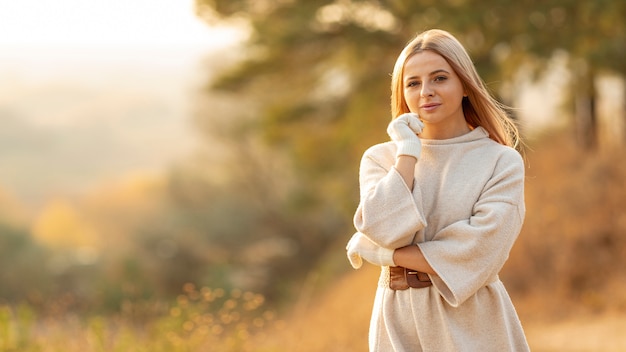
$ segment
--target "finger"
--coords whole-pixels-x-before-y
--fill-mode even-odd
[[[422,131],[424,127],[424,125],[417,114],[412,114],[412,115],[409,121],[409,126],[416,134],[420,134]]]

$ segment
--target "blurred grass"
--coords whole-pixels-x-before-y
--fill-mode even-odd
[[[533,351],[626,351],[626,281],[624,277],[626,250],[626,166],[622,161],[623,148],[581,151],[566,132],[532,144],[532,150],[527,153],[526,203],[528,210],[525,225],[501,276],[510,292],[523,324]],[[131,351],[267,351],[366,351],[368,326],[378,274],[377,267],[367,265],[359,271],[352,271],[343,255],[343,244],[350,234],[344,234],[322,265],[305,280],[299,300],[284,312],[271,311],[262,295],[251,292],[185,285],[175,301],[125,302],[119,314],[80,316],[69,311],[55,310],[53,314],[39,313],[27,305],[0,305],[0,351]]]
[[[228,292],[220,288],[214,289],[205,287],[198,289],[193,284],[186,284],[176,301],[170,304],[154,304],[151,309],[152,317],[144,321],[138,321],[130,310],[115,316],[97,316],[81,317],[68,312],[54,316],[37,316],[30,307],[23,305],[15,307],[0,306],[0,351],[18,351],[22,352],[39,351],[86,351],[155,352],[164,351],[253,351],[251,336],[260,337],[269,324],[279,325],[276,313],[266,308],[264,296],[258,294],[236,290]]]

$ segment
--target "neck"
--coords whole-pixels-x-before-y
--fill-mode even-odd
[[[421,138],[428,139],[449,139],[461,136],[471,131],[471,129],[463,119],[462,123],[455,124],[454,126],[447,125],[443,126],[439,124],[431,124],[424,121],[424,127],[423,131],[420,135]]]

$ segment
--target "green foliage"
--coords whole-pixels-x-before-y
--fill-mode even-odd
[[[335,226],[324,225],[333,222],[337,215],[313,205],[308,192],[299,192],[289,187],[289,191],[282,191],[287,187],[278,180],[266,180],[263,165],[258,168],[242,169],[240,174],[233,172],[231,184],[220,186],[194,181],[196,173],[180,171],[172,180],[171,191],[177,202],[176,216],[178,233],[191,233],[202,234],[202,241],[194,241],[195,246],[204,246],[203,262],[198,262],[196,267],[189,267],[186,274],[195,273],[193,282],[220,286],[227,289],[236,288],[252,289],[265,295],[274,303],[297,293],[298,283],[314,262],[317,255],[325,250],[325,239],[334,235]],[[199,271],[205,272],[198,276]]]
[[[0,267],[4,268],[0,273],[0,299],[7,301],[17,301],[29,299],[39,299],[51,293],[52,279],[47,273],[46,263],[50,258],[50,253],[44,248],[33,242],[30,236],[26,231],[5,225],[0,223]]]

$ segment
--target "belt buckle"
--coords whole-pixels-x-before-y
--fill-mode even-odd
[[[406,271],[407,282],[410,287],[417,288],[422,288],[427,287],[433,285],[428,274],[421,272],[413,270],[405,269]]]
[[[424,282],[429,282],[430,280],[430,279],[427,274],[421,272],[409,270],[407,270],[407,275],[415,275],[419,281]],[[419,275],[422,274],[424,275]]]

